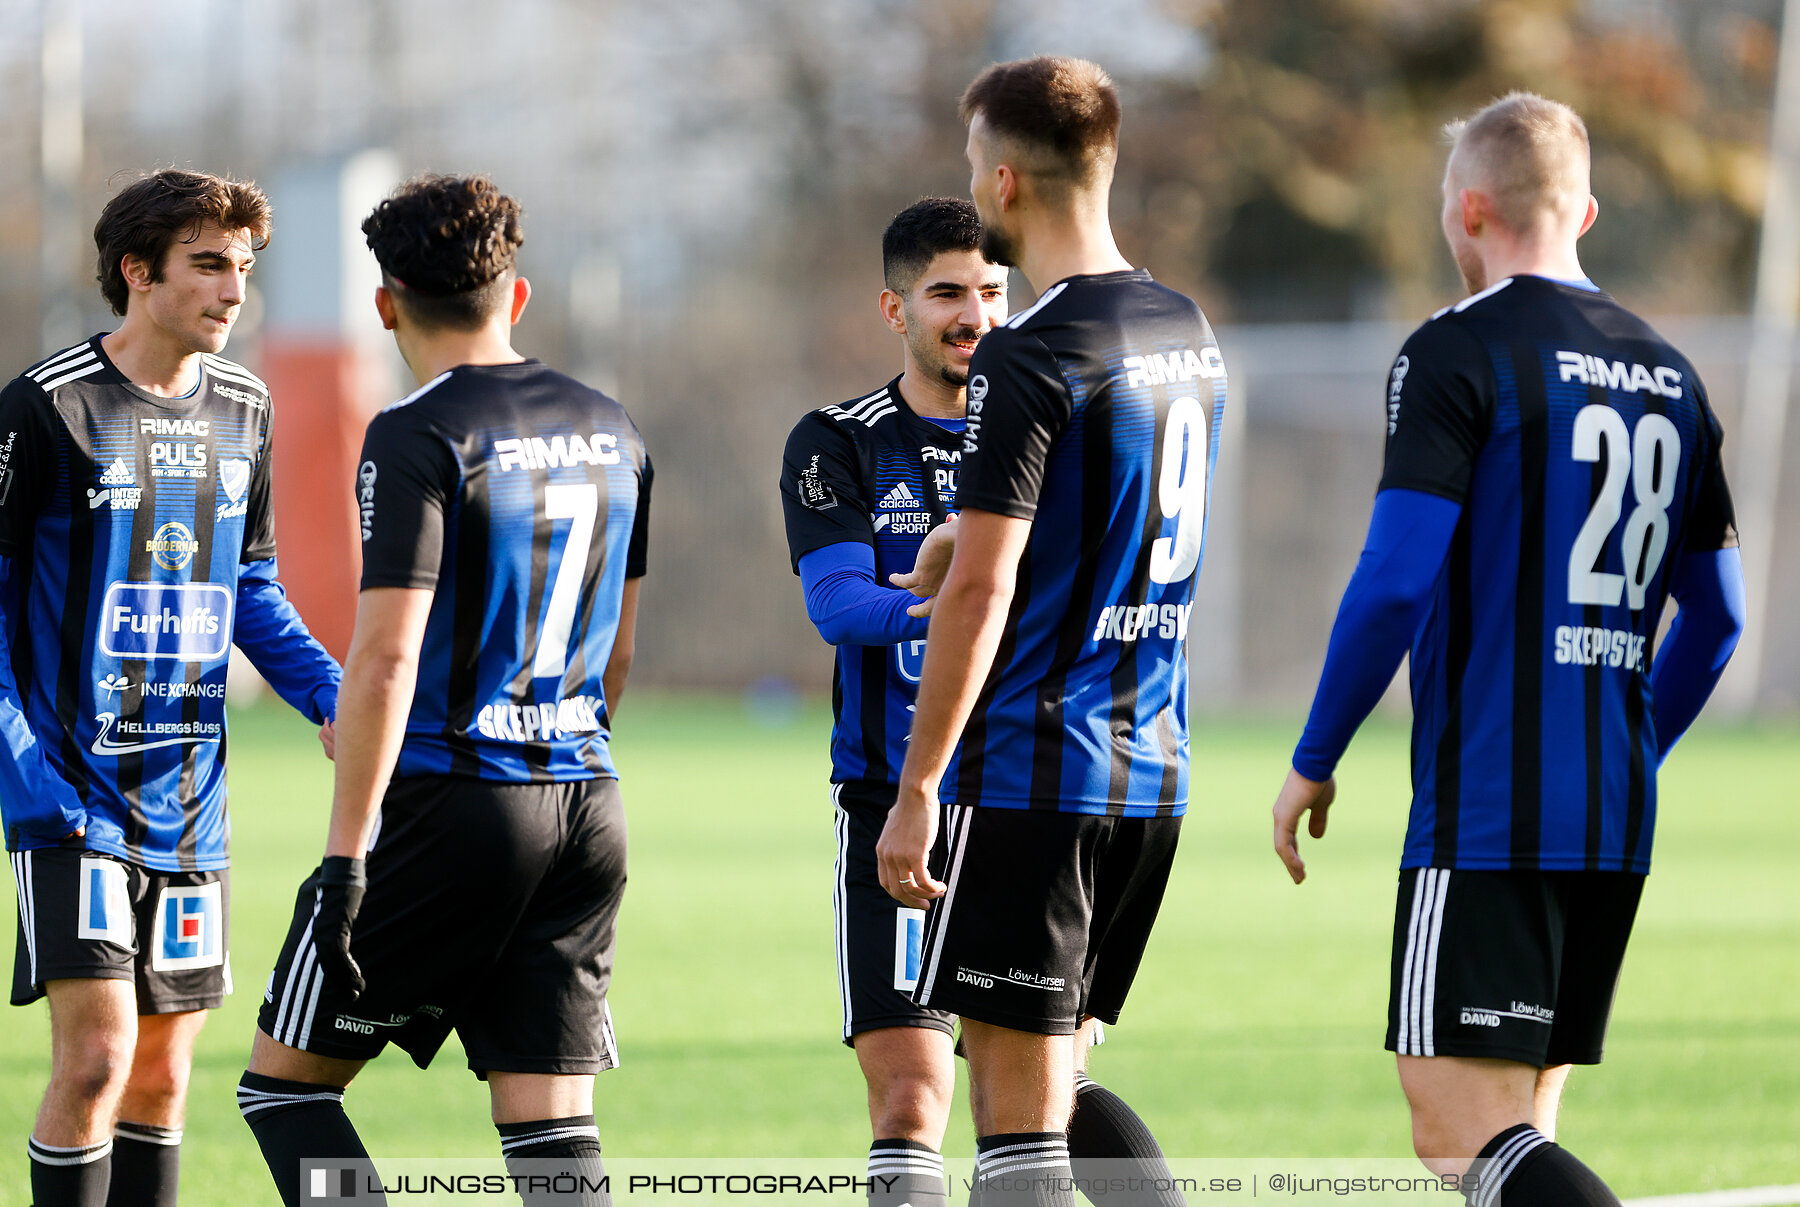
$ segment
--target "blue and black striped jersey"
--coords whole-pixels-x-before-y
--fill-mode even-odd
[[[543,782],[616,776],[608,748],[610,719],[602,681],[617,635],[624,581],[644,574],[651,468],[640,435],[618,402],[533,360],[513,364],[464,366],[448,371],[372,420],[356,482],[363,534],[363,586],[434,589],[397,775],[448,774],[511,782]]]
[[[334,709],[338,667],[307,633],[273,579],[269,393],[260,379],[222,357],[202,355],[198,386],[187,398],[160,398],[125,379],[97,337],[52,356],[14,380],[0,394],[0,554],[14,569],[4,606],[13,680],[32,742],[11,733],[8,783],[31,798],[6,800],[7,840],[12,850],[57,844],[70,827],[53,799],[69,786],[85,810],[85,847],[163,871],[214,870],[228,865],[224,699],[230,646],[235,639],[291,701],[318,723]],[[60,781],[33,795],[26,787],[40,769]]]
[[[924,536],[954,512],[963,436],[917,415],[902,399],[898,377],[881,390],[865,397],[810,412],[793,429],[785,450],[781,485],[790,554],[794,566],[809,552],[847,541],[873,547],[877,582],[885,586],[891,573],[912,571]],[[923,639],[882,646],[838,645],[833,684],[832,782],[869,787],[897,785],[904,758],[925,648]]]
[[[1047,288],[1036,304],[982,338],[972,364],[960,505],[1033,521],[1001,645],[939,793],[947,803],[1129,816],[1179,816],[1188,800],[1188,670],[1185,647],[1226,392],[1225,370],[1210,328],[1196,303],[1138,271],[1068,278]]]
[[[1657,751],[1648,669],[1674,565],[1683,551],[1714,551],[1735,542],[1731,504],[1720,464],[1721,432],[1693,366],[1643,322],[1601,292],[1536,277],[1510,278],[1438,315],[1408,338],[1388,379],[1388,448],[1381,487],[1430,492],[1464,505],[1446,567],[1412,653],[1414,796],[1402,867],[1648,871],[1655,816]]]

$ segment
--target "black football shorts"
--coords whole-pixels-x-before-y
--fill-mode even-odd
[[[367,891],[352,931],[351,949],[367,987],[354,1003],[323,981],[311,928],[318,898],[317,872],[301,885],[291,926],[258,1015],[261,1029],[283,1044],[328,1057],[369,1060],[392,1041],[425,1068],[453,1028],[463,1041],[471,1070],[587,1075],[616,1066],[617,1054],[606,998],[613,962],[615,922],[626,879],[626,826],[616,779],[544,784],[512,784],[446,776],[395,778],[383,800],[379,833],[366,859]]]
[[[228,932],[229,872],[162,872],[95,851],[65,846],[10,853],[18,894],[19,923],[11,1002],[23,1006],[43,996],[46,982],[58,979],[117,979],[134,981],[139,1014],[159,1014],[218,1008],[230,988]]]
[[[837,785],[835,789],[837,853],[833,891],[837,961],[845,1043],[853,1046],[857,1035],[869,1030],[913,1026],[951,1032],[955,1018],[947,1011],[921,1007],[911,1000],[921,961],[926,910],[907,907],[889,895],[880,885],[875,848],[895,796],[892,787],[883,792]],[[933,876],[942,877],[945,836],[941,827],[930,861]]]
[[[929,911],[917,1003],[997,1026],[1046,1035],[1071,1035],[1086,1015],[1116,1024],[1139,965],[1170,874],[1180,828],[1180,817],[1133,818],[957,805],[945,806],[948,853],[947,893]]]
[[[1452,1056],[1512,1060],[1538,1067],[1599,1063],[1616,985],[1645,879],[1640,873],[1581,871],[1491,871],[1415,868],[1400,873],[1393,941],[1387,1049],[1409,1056]]]

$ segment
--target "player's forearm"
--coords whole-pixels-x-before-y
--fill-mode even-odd
[[[1739,550],[1732,548],[1711,553],[1687,554],[1678,567],[1674,593],[1678,604],[1678,612],[1655,658],[1650,675],[1656,736],[1660,753],[1664,757],[1701,711],[1734,651],[1745,622],[1745,587]]]
[[[909,591],[882,585],[876,579],[873,547],[857,542],[844,542],[815,550],[801,557],[798,564],[809,617],[824,640],[833,645],[890,645],[925,637],[927,622],[906,613],[919,600]]]
[[[1013,593],[1013,578],[981,575],[958,578],[954,570],[938,599],[932,618],[908,751],[901,775],[901,789],[913,792],[925,787],[935,790],[958,743],[997,652]]]
[[[406,720],[416,684],[417,652],[360,648],[353,644],[338,701],[334,794],[325,854],[361,858],[365,853],[369,832],[401,748]]]
[[[627,578],[623,586],[619,616],[613,648],[602,677],[602,689],[606,705],[607,720],[609,727],[616,719],[623,692],[635,655],[635,628],[639,588],[641,578]]]
[[[10,836],[15,826],[41,838],[59,838],[86,826],[86,814],[72,787],[49,767],[37,736],[28,723],[24,702],[12,672],[12,658],[7,633],[12,626],[4,610],[0,608],[0,742],[5,746],[0,755],[0,808],[4,808],[4,823]],[[0,592],[4,592],[11,575],[11,559],[0,557]]]
[[[233,640],[282,699],[318,725],[334,716],[341,671],[335,659],[314,638],[279,584],[274,558],[245,565],[240,572]]]
[[[1424,616],[1461,513],[1460,505],[1415,491],[1390,489],[1379,494],[1366,543],[1334,622],[1325,663],[1306,726],[1291,763],[1300,776],[1319,782],[1329,779],[1355,731],[1379,702],[1413,639]]]

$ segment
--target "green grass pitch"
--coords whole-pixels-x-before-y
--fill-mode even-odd
[[[775,728],[758,724],[734,701],[642,697],[627,702],[617,744],[631,829],[631,866],[612,1002],[624,1064],[598,1080],[596,1111],[606,1152],[617,1157],[857,1156],[868,1143],[862,1088],[851,1054],[839,1044],[829,899],[834,842],[825,780],[826,713],[816,707]],[[1295,889],[1269,849],[1268,807],[1284,772],[1295,723],[1202,723],[1194,737],[1194,797],[1173,882],[1131,1003],[1092,1071],[1139,1108],[1174,1157],[1408,1156],[1407,1118],[1382,1037],[1393,891],[1406,799],[1406,734],[1391,721],[1367,729],[1344,764],[1329,837],[1304,844],[1311,876]],[[1795,818],[1800,732],[1714,729],[1691,736],[1664,771],[1657,857],[1619,995],[1606,1064],[1575,1073],[1566,1096],[1561,1137],[1628,1196],[1800,1181],[1800,821]],[[233,1098],[262,986],[287,922],[295,888],[322,848],[330,773],[305,723],[276,705],[235,711],[231,738],[235,858],[232,960],[239,991],[209,1023],[197,1055],[183,1163],[187,1202],[257,1204],[276,1200]],[[390,1052],[353,1086],[348,1106],[377,1158],[495,1154],[484,1089],[466,1072],[454,1040],[427,1074]],[[48,1021],[42,1005],[7,1013],[0,1038],[0,1206],[26,1203],[24,1143],[47,1071]],[[973,1150],[960,1100],[946,1149],[954,1155]]]

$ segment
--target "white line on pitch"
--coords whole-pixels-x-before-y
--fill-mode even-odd
[[[1789,1207],[1800,1202],[1800,1184],[1722,1190],[1627,1200],[1622,1207]]]

